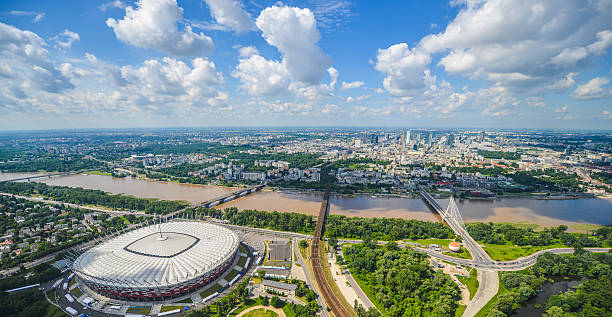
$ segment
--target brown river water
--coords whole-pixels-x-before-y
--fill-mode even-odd
[[[612,224],[612,198],[564,200],[539,200],[532,198],[501,198],[493,200],[459,200],[457,204],[465,221],[483,221],[525,223],[533,223],[546,226],[580,223],[597,224]],[[231,191],[231,188],[206,185],[196,185],[165,182],[157,182],[127,177],[123,178],[95,175],[74,175],[36,180],[52,185],[57,185],[97,189],[112,193],[125,194],[146,198],[156,198],[170,200],[183,200],[193,203],[202,202]],[[435,217],[421,199],[413,198],[354,196],[331,195],[330,213],[349,216],[370,217],[387,217],[436,221]],[[323,195],[314,193],[274,192],[264,190],[222,205],[222,207],[235,206],[239,209],[254,209],[284,212],[294,212],[317,215]],[[34,173],[14,173],[0,174],[0,180],[32,175]],[[448,203],[446,199],[440,199],[443,208]]]

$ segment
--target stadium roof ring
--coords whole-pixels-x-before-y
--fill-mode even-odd
[[[238,252],[239,238],[234,232],[227,228],[206,222],[183,221],[158,224],[138,229],[121,235],[105,242],[85,252],[74,261],[72,269],[87,287],[99,294],[111,298],[129,301],[154,301],[179,297],[203,287],[213,281],[231,266]]]

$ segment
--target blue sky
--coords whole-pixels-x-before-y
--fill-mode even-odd
[[[176,126],[367,126],[604,129],[612,127],[612,68],[610,54],[612,43],[612,3],[608,0],[463,0],[441,1],[291,1],[281,2],[254,0],[28,1],[4,0],[0,5],[0,113],[1,129],[92,128]]]

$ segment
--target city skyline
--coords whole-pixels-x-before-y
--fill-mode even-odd
[[[406,127],[560,129],[566,130],[609,129],[612,119],[612,97],[610,53],[612,42],[612,5],[607,1],[484,1],[460,0],[419,3],[360,3],[342,0],[324,1],[268,1],[167,0],[115,1],[44,3],[29,1],[5,1],[0,7],[0,110],[1,130],[156,127],[258,127],[331,127]]]

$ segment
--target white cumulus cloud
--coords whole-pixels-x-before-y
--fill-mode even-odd
[[[600,99],[608,97],[612,95],[612,88],[608,87],[601,87],[610,83],[610,79],[605,77],[595,77],[585,84],[579,86],[572,92],[571,96],[575,98],[584,100],[589,99]]]
[[[413,94],[422,90],[425,86],[424,82],[425,70],[431,59],[430,55],[417,48],[410,49],[406,43],[401,43],[390,46],[386,49],[379,49],[377,55],[375,69],[385,74],[383,85],[388,92],[394,95],[404,95]]]
[[[204,0],[210,8],[211,14],[212,16],[218,24],[229,28],[237,32],[241,32],[250,31],[256,29],[254,23],[249,15],[244,10],[241,3],[237,0]]]
[[[293,92],[299,96],[309,99],[316,99],[322,96],[330,96],[335,88],[339,72],[331,66],[331,57],[324,53],[318,45],[320,34],[317,29],[315,17],[310,10],[291,7],[272,6],[264,9],[256,20],[256,24],[267,43],[277,48],[281,55],[281,61],[265,59],[255,48],[244,48],[240,50],[241,58],[238,65],[231,75],[241,80],[241,87],[256,96],[271,96],[285,94]],[[327,84],[320,83],[327,75],[332,80]]]
[[[54,93],[58,93],[73,89],[74,85],[70,81],[52,61],[46,48],[46,42],[35,33],[17,28],[0,22],[0,65],[4,65],[0,71],[0,81],[4,87],[9,87],[9,90],[15,93],[14,97],[25,97],[24,89],[26,92],[31,88],[37,88],[46,92]]]
[[[126,43],[139,47],[156,50],[173,55],[186,57],[199,55],[211,51],[214,45],[212,39],[202,33],[194,33],[189,25],[180,32],[176,24],[183,19],[183,9],[179,7],[175,0],[139,0],[136,4],[136,9],[130,6],[125,9],[125,16],[118,21],[112,18],[107,19],[106,23],[114,32],[117,38]]]
[[[65,29],[64,31],[60,33],[56,36],[51,38],[51,40],[55,41],[58,47],[66,49],[71,48],[73,42],[81,40],[80,39],[80,37],[78,33]]]
[[[364,85],[364,82],[360,81],[355,81],[353,82],[342,82],[341,89],[343,90],[352,89],[360,87]]]
[[[326,70],[331,64],[331,57],[324,53],[317,43],[320,39],[320,34],[316,27],[316,23],[313,13],[308,9],[303,9],[292,7],[285,7],[273,6],[267,8],[262,11],[256,21],[257,27],[262,31],[262,35],[267,42],[278,49],[282,55],[284,64],[294,80],[310,84],[314,84],[320,81],[326,74]]]

